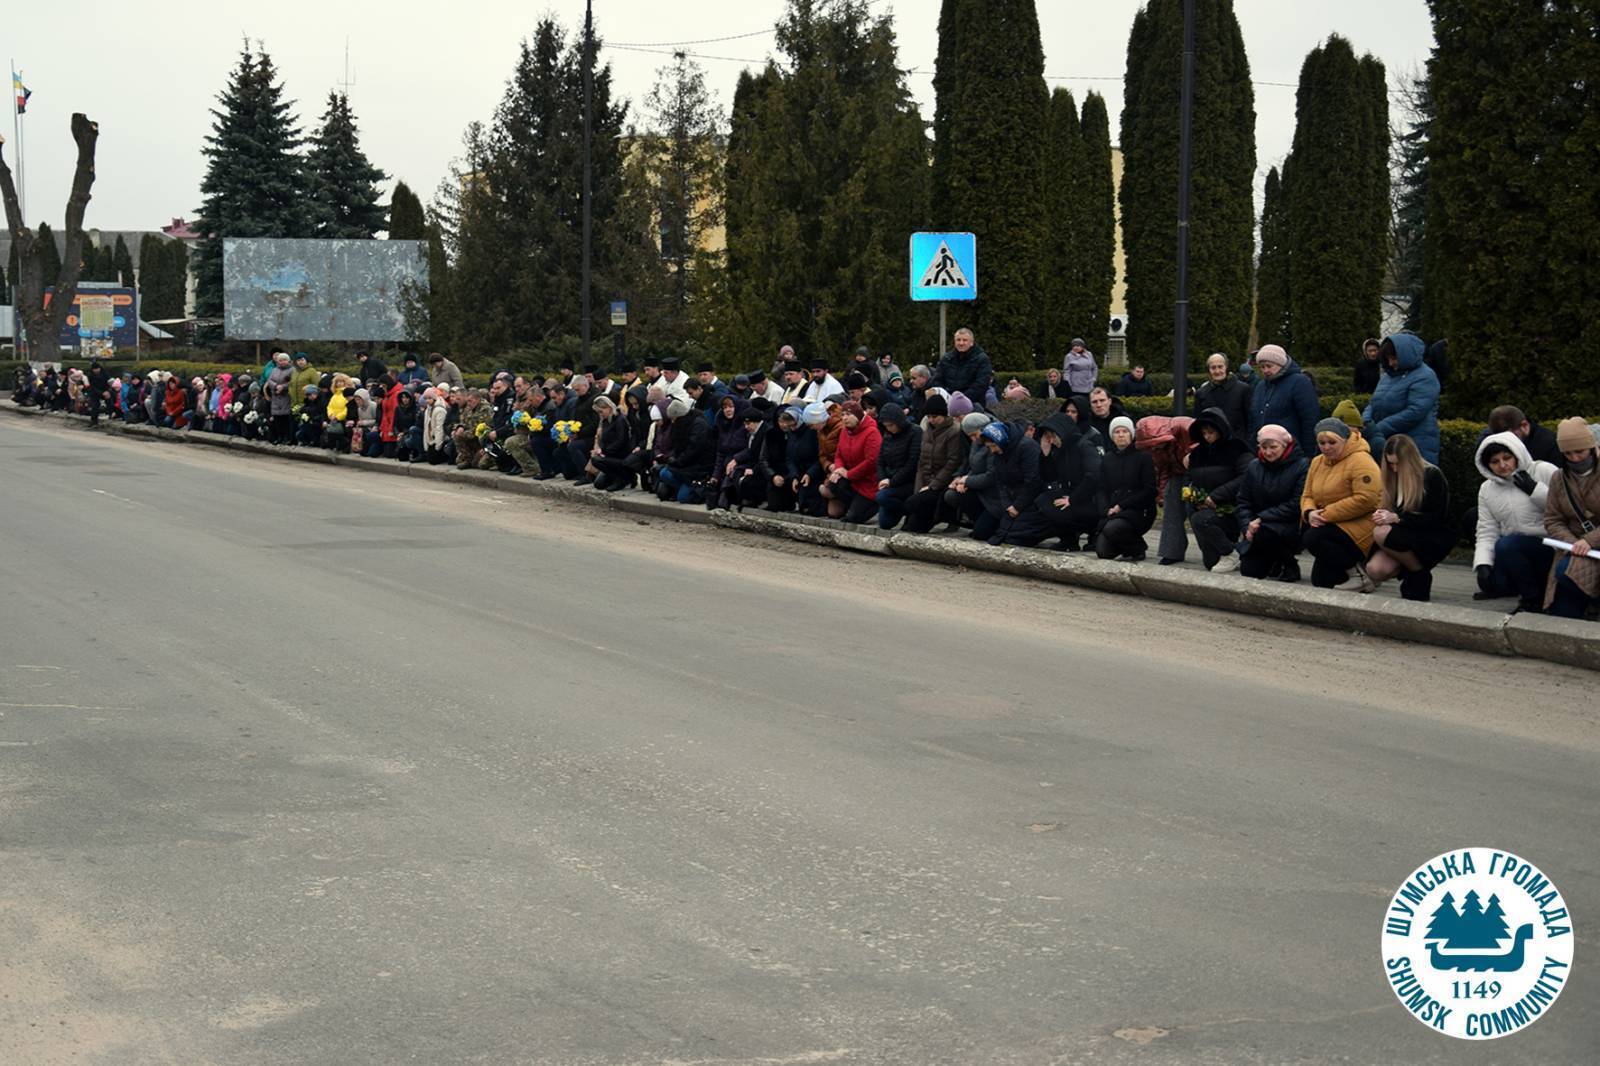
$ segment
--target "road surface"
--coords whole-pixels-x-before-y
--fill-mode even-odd
[[[1589,939],[1600,925],[1600,767],[1595,676],[1548,664],[1496,659],[769,540],[424,482],[6,422],[0,424],[0,627],[0,1063],[154,1063],[1592,1063],[1600,1040],[1600,979]],[[1437,1035],[1407,1016],[1384,981],[1378,938],[1387,898],[1416,865],[1448,848],[1477,844],[1516,849],[1558,880],[1580,937],[1572,978],[1551,1014],[1517,1036],[1476,1046]]]

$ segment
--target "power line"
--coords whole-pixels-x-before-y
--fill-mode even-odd
[[[770,35],[776,32],[775,27],[746,33],[705,39],[661,42],[634,42],[619,44],[605,42],[604,47],[636,49],[663,48],[702,44],[718,43]]]

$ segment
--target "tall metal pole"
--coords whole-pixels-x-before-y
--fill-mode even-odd
[[[1195,0],[1184,0],[1183,52],[1180,115],[1178,214],[1177,231],[1177,292],[1175,314],[1173,410],[1179,416],[1186,414],[1187,366],[1189,339],[1189,305],[1188,282],[1190,219],[1190,200],[1195,50]]]
[[[592,24],[592,0],[586,0],[583,57],[584,117],[584,144],[582,206],[582,268],[581,291],[582,304],[581,335],[582,365],[590,364],[591,324],[591,190],[593,43]]]
[[[14,83],[10,88],[13,106],[16,169],[17,178],[16,182],[19,212],[22,216],[23,226],[27,226],[26,201],[26,183],[23,159],[23,145],[20,120],[21,114],[19,110],[15,86],[16,70],[13,58],[9,64]]]

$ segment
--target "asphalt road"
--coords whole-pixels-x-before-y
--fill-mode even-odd
[[[1589,950],[1600,919],[1600,767],[1594,675],[873,558],[377,476],[2,422],[0,434],[0,1063],[966,1063],[1593,1062],[1600,1043],[1600,973]],[[1469,843],[1516,849],[1557,879],[1580,937],[1572,978],[1551,1014],[1517,1036],[1477,1045],[1438,1036],[1406,1015],[1383,980],[1378,933],[1389,895],[1418,862]]]

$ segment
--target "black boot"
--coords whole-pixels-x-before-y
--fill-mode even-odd
[[[1424,602],[1428,602],[1431,597],[1432,573],[1426,571],[1408,572],[1402,578],[1400,584],[1401,599],[1406,600]]]

